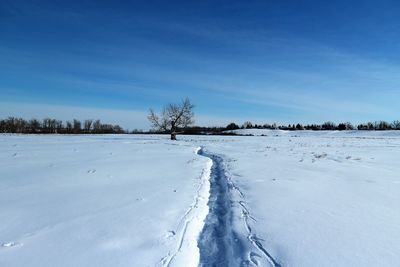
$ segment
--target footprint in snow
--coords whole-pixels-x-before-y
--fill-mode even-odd
[[[250,260],[254,265],[259,266],[260,262],[259,261],[260,258],[262,258],[259,254],[252,252],[249,253],[249,258]]]
[[[87,172],[88,174],[92,174],[96,173],[96,170],[94,169],[89,170]]]
[[[171,231],[173,230],[169,231],[165,234],[165,238],[168,239],[172,238],[176,235],[175,231]]]
[[[314,153],[314,157],[317,159],[322,159],[327,157],[328,156],[327,153],[322,153],[320,154]]]
[[[190,164],[196,161],[196,159],[194,158],[192,159],[187,161],[187,164]]]
[[[22,245],[21,243],[13,242],[10,242],[6,243],[2,243],[1,246],[3,248],[10,248],[19,246],[23,246]]]
[[[18,155],[18,153],[15,153],[11,156],[13,157],[17,157]]]

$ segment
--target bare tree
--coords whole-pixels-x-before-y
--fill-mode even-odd
[[[162,113],[158,116],[151,108],[149,112],[148,119],[151,123],[153,128],[162,131],[169,132],[171,135],[171,140],[176,140],[177,129],[181,128],[185,128],[190,125],[194,123],[193,119],[194,115],[193,111],[194,105],[191,104],[189,98],[185,98],[180,104],[169,104],[164,107]]]
[[[46,133],[50,133],[50,126],[51,122],[50,124],[51,119],[50,118],[46,118],[44,119],[43,120],[42,127],[44,132]]]
[[[31,119],[29,122],[29,132],[31,133],[35,133],[40,131],[41,127],[41,123],[36,119]]]
[[[85,133],[90,133],[93,122],[93,120],[88,119],[90,120],[85,120],[84,123],[84,129]]]
[[[253,126],[251,122],[250,121],[246,121],[242,126],[243,129],[249,129],[253,128]]]
[[[73,133],[76,134],[80,134],[81,132],[81,122],[78,120],[74,119],[73,122]]]
[[[55,120],[55,133],[60,133],[62,132],[64,127],[63,126],[63,122],[60,120]]]
[[[99,121],[98,119],[94,121],[93,124],[93,128],[92,128],[94,133],[100,133],[101,131],[102,125],[100,121],[100,119]]]
[[[400,121],[398,120],[394,121],[393,120],[392,127],[392,128],[396,130],[400,130]]]

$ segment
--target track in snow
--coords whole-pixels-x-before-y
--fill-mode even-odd
[[[218,156],[207,154],[201,149],[198,153],[203,156],[209,157],[213,162],[211,170],[210,185],[210,195],[208,203],[209,209],[209,214],[207,215],[204,227],[199,237],[198,244],[200,251],[200,266],[232,266],[234,259],[235,251],[240,251],[241,245],[239,239],[235,238],[235,234],[231,228],[231,223],[232,217],[230,195],[228,184],[228,180],[226,179],[222,165],[222,159]]]
[[[197,154],[210,158],[213,162],[211,169],[210,186],[210,195],[208,203],[209,208],[209,212],[206,218],[204,227],[198,239],[198,245],[200,252],[200,261],[199,266],[216,266],[220,267],[227,266],[250,266],[258,265],[253,259],[255,255],[260,256],[253,252],[247,253],[246,245],[236,232],[232,229],[233,212],[231,194],[230,189],[237,189],[242,197],[243,195],[238,188],[226,177],[223,165],[223,160],[219,156],[207,153],[201,148]],[[261,243],[252,231],[248,223],[248,218],[251,218],[250,214],[242,201],[239,202],[241,207],[246,229],[248,233],[247,240],[264,255],[267,261],[274,267],[281,267],[264,248]]]

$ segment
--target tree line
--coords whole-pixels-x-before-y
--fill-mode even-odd
[[[41,120],[36,119],[26,120],[22,118],[10,117],[9,118],[0,120],[0,133],[44,134],[114,134],[128,133],[128,132],[118,125],[105,124],[98,120],[94,120],[90,119],[82,121],[75,119],[64,122],[60,120],[48,118]],[[227,135],[235,135],[235,133],[228,131],[239,129],[272,129],[289,130],[293,131],[298,130],[312,130],[316,131],[333,130],[368,130],[372,131],[393,130],[400,130],[400,121],[397,120],[390,123],[383,121],[370,122],[359,124],[355,126],[349,122],[336,124],[332,122],[326,122],[322,124],[311,124],[303,125],[299,123],[286,125],[268,124],[254,124],[248,121],[244,123],[240,126],[233,122],[224,127],[206,127],[196,126],[176,127],[175,131],[185,134],[192,135],[206,134]],[[170,132],[163,129],[157,129],[150,131],[135,130],[129,133],[141,134],[152,134],[157,133],[166,134]]]
[[[400,130],[400,121],[396,120],[391,123],[384,121],[378,121],[359,124],[355,126],[349,122],[337,124],[333,122],[326,122],[322,124],[311,124],[303,125],[299,123],[295,124],[283,125],[279,125],[279,127],[276,123],[270,124],[253,124],[248,121],[244,123],[240,126],[235,123],[231,123],[226,126],[226,130],[247,129],[269,129],[292,130],[312,130],[316,131],[327,130],[340,130],[338,131],[347,130],[384,130]]]
[[[68,121],[64,122],[60,120],[50,118],[46,118],[42,120],[34,119],[26,120],[22,118],[8,117],[9,118],[0,120],[0,133],[11,133],[34,134],[52,134],[56,133],[61,134],[116,134],[125,133],[124,129],[118,125],[106,124],[103,123],[99,120],[94,120],[90,119],[82,121],[75,119]]]
[[[332,122],[326,122],[322,124],[311,124],[303,125],[299,123],[286,125],[277,125],[276,123],[270,124],[252,124],[251,122],[247,121],[240,126],[233,122],[224,127],[207,127],[195,126],[179,127],[175,130],[186,135],[238,135],[231,130],[246,129],[257,129],[286,130],[290,131],[309,130],[317,131],[334,130],[342,131],[349,130],[377,130],[375,131],[384,130],[400,130],[400,121],[396,121],[389,123],[383,121],[361,124],[355,126],[349,122],[336,124]],[[156,129],[149,131],[132,131],[133,134],[169,134],[169,131],[161,129]]]

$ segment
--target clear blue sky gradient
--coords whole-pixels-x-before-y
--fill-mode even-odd
[[[239,123],[248,120],[259,123],[269,122],[290,123],[317,123],[329,120],[359,122],[373,120],[392,120],[400,118],[400,1],[285,1],[279,0],[249,1],[35,1],[1,0],[0,5],[0,103],[0,115],[40,116],[51,109],[53,117],[66,118],[65,109],[69,109],[68,116],[85,117],[85,110],[96,110],[112,114],[108,119],[129,128],[146,128],[145,114],[149,107],[160,108],[163,104],[176,101],[188,95],[195,104],[199,124],[215,125],[232,121]],[[128,119],[130,112],[135,115]]]

